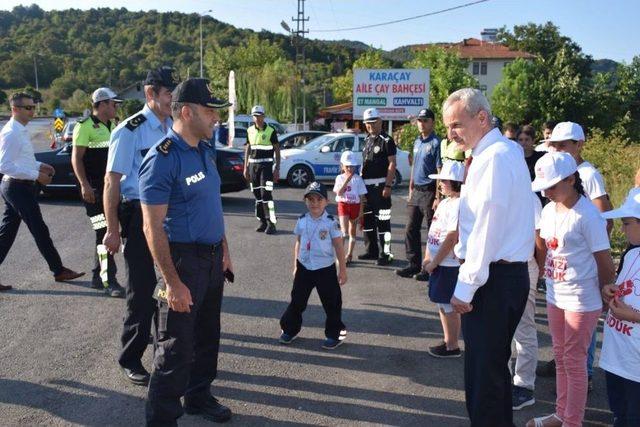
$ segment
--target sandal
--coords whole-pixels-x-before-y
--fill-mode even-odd
[[[561,427],[563,422],[561,418],[554,413],[552,414],[540,417],[536,417],[532,419],[527,422],[526,427]],[[547,423],[547,421],[557,421],[553,423]]]

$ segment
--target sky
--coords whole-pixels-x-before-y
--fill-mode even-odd
[[[343,39],[360,41],[377,48],[389,50],[408,44],[439,42],[454,42],[471,37],[479,38],[482,29],[514,26],[531,22],[541,24],[550,21],[559,27],[562,34],[568,36],[580,45],[585,53],[596,59],[606,58],[629,63],[635,55],[640,55],[640,26],[637,21],[640,14],[640,1],[634,0],[506,0],[491,0],[440,14],[376,28],[347,31],[328,31],[378,23],[420,15],[473,2],[477,0],[435,0],[418,2],[414,0],[305,0],[305,14],[310,20],[305,24],[310,31],[307,37],[316,39],[335,40]],[[292,17],[297,15],[297,0],[184,0],[180,2],[164,0],[147,1],[129,0],[125,1],[67,0],[24,1],[3,0],[0,9],[11,10],[15,5],[36,3],[45,10],[68,8],[122,7],[136,11],[141,10],[176,11],[188,13],[205,13],[219,20],[241,28],[286,33],[279,23],[284,20],[293,28]]]

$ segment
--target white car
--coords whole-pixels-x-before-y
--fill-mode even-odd
[[[292,187],[303,188],[314,180],[329,180],[333,181],[340,172],[340,158],[343,151],[350,150],[354,152],[361,162],[365,136],[364,134],[346,133],[330,133],[313,139],[308,143],[298,148],[287,149],[281,150],[280,180],[286,180]],[[409,178],[411,169],[408,158],[408,152],[398,149],[396,157],[397,165],[394,186],[398,186],[403,180]]]

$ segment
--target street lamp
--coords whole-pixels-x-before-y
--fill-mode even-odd
[[[200,78],[204,77],[203,76],[203,27],[202,29],[203,16],[208,13],[212,13],[212,10],[207,10],[201,13],[200,14]]]

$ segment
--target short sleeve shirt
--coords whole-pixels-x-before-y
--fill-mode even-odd
[[[591,201],[602,196],[607,195],[603,178],[599,171],[590,163],[584,160],[577,168],[585,192]]]
[[[362,178],[356,173],[353,176],[347,185],[343,194],[339,196],[338,192],[346,180],[346,174],[337,175],[333,189],[336,194],[335,202],[339,202],[351,204],[356,204],[360,203],[360,197],[368,192]]]
[[[332,239],[343,236],[342,235],[338,221],[331,215],[325,211],[319,218],[314,218],[308,213],[301,216],[298,220],[294,229],[294,234],[300,237],[300,246],[297,259],[307,270],[316,270],[327,267],[335,263],[335,252]]]
[[[434,259],[447,236],[448,232],[456,231],[458,227],[458,217],[460,198],[446,198],[439,203],[432,220],[427,239],[427,248],[431,259]],[[460,262],[454,255],[452,249],[442,261],[439,266],[452,267],[456,267],[460,266]]]
[[[396,145],[392,138],[384,132],[376,136],[370,135],[366,136],[363,152],[363,158],[362,179],[368,179],[385,178],[387,175],[389,163],[388,157],[396,155],[397,151]]]
[[[427,185],[433,183],[433,179],[429,178],[429,175],[437,173],[437,169],[442,167],[440,140],[433,132],[428,137],[424,139],[420,136],[414,141],[413,150],[413,181],[414,185]]]
[[[163,123],[146,104],[141,111],[123,121],[112,132],[108,153],[107,172],[113,172],[123,175],[120,185],[120,190],[123,197],[132,200],[140,200],[138,174],[144,157],[153,145],[165,137],[172,124],[172,120],[168,117]]]
[[[110,121],[106,123],[101,122],[96,116],[92,115],[85,119],[79,120],[74,127],[73,132],[73,145],[79,147],[87,147],[83,157],[83,162],[87,177],[92,184],[96,185],[103,182],[107,164],[108,149],[112,125]]]
[[[192,147],[171,129],[166,138],[154,145],[144,159],[140,171],[140,202],[149,205],[169,205],[164,225],[169,242],[212,244],[220,242],[224,236],[224,223],[220,191],[221,180],[216,167],[214,152],[209,142],[200,141],[197,147]]]
[[[606,222],[592,203],[586,197],[581,197],[571,210],[564,212],[556,213],[556,203],[551,202],[543,208],[540,223],[540,237],[545,240],[547,248],[544,276],[547,284],[546,300],[550,303],[565,310],[580,312],[599,310],[602,306],[597,267],[593,253],[611,248],[606,228]]]

